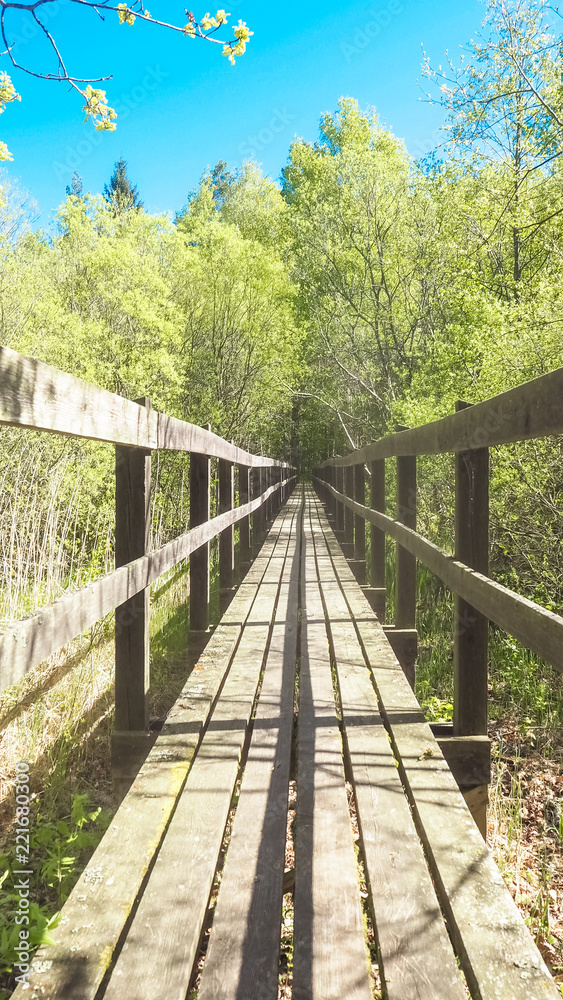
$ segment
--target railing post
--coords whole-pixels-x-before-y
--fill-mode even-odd
[[[456,595],[454,609],[454,735],[487,735],[488,671],[488,620],[463,600]],[[489,564],[489,450],[485,447],[471,451],[457,453],[455,457],[455,558],[481,573],[488,576]],[[457,402],[456,411],[471,404]]]
[[[326,499],[326,513],[330,521],[333,521],[335,510],[335,500],[329,489],[325,487]],[[334,486],[334,466],[326,466],[320,470],[324,479],[330,486]]]
[[[385,619],[386,585],[385,532],[371,524],[370,529],[370,586],[364,590],[372,608],[381,622]],[[386,508],[385,483],[385,459],[370,461],[370,505],[372,509],[384,513]]]
[[[148,724],[148,711],[147,696],[150,684],[149,665],[149,589],[147,588],[116,609],[115,652],[116,663],[115,682],[115,727],[117,731],[145,730]],[[151,471],[151,452],[141,449],[116,445],[116,527],[115,556],[116,568],[148,553],[151,537],[150,506]],[[148,409],[152,408],[151,400],[145,397],[136,401]]]
[[[490,776],[490,745],[487,738],[488,672],[488,619],[455,594],[454,603],[454,695],[453,736],[458,745],[463,737],[467,738],[465,753],[460,759],[460,748],[457,746],[458,764],[457,780],[482,835],[486,839],[487,821],[486,814]],[[489,566],[489,450],[485,447],[455,454],[455,558],[481,573],[488,576]],[[448,740],[441,746],[447,761],[449,756]],[[479,753],[480,768],[475,768],[473,764],[475,752]],[[456,411],[465,408],[471,404],[457,401]]]
[[[414,688],[416,649],[416,595],[417,591],[416,570],[416,558],[397,543],[396,556],[396,581],[395,626],[385,628],[387,636],[412,687]],[[417,488],[416,467],[416,456],[398,456],[397,461],[397,520],[409,528],[416,529]]]
[[[336,523],[335,530],[338,532],[343,532],[344,528],[344,507],[341,501],[336,501]],[[342,494],[344,491],[344,469],[341,467],[335,467],[336,484],[335,487],[337,491]]]
[[[264,514],[263,506],[253,511],[252,518],[252,548],[254,556],[258,552],[262,544],[264,531],[263,532]],[[255,499],[261,495],[262,491],[262,469],[258,468],[252,468],[252,499]]]
[[[146,732],[148,725],[148,693],[150,685],[149,619],[150,589],[146,588],[117,608],[115,614],[115,727],[112,736],[112,771],[119,792],[123,791],[129,785],[150,747]],[[150,502],[151,480],[151,451],[120,445],[116,445],[116,508],[115,563],[117,568],[148,553],[151,540],[151,519]],[[135,401],[149,410],[153,407],[151,399],[144,397]]]
[[[252,560],[250,538],[250,519],[248,515],[239,522],[239,543],[240,571],[243,575],[250,564]],[[249,502],[250,494],[249,468],[240,464],[238,467],[238,482],[239,506],[244,506]]]
[[[366,529],[366,524],[365,519],[361,516],[356,514],[354,517],[354,562],[353,569],[359,583],[363,585],[366,581],[366,545],[365,541]],[[353,467],[354,477],[354,500],[365,507],[365,469],[363,463]]]
[[[205,543],[190,555],[190,631],[207,631],[209,627],[209,543]],[[190,528],[194,528],[208,520],[210,515],[210,461],[207,456],[191,452],[190,457]]]
[[[343,552],[347,558],[353,558],[354,546],[354,516],[352,510],[346,506],[344,508],[344,541],[342,545]],[[344,492],[347,498],[354,498],[354,470],[352,466],[347,466],[344,470]]]
[[[233,586],[234,570],[234,535],[232,524],[221,532],[219,542],[219,581],[221,590],[231,590]],[[219,459],[218,463],[219,497],[219,515],[232,509],[234,505],[234,466],[228,461]]]

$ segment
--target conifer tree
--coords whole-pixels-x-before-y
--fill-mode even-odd
[[[109,183],[104,186],[104,199],[113,206],[115,214],[119,214],[124,211],[135,209],[139,210],[143,208],[143,203],[139,196],[136,185],[132,185],[127,173],[127,161],[122,157],[114,164],[114,171],[110,179]]]
[[[66,188],[66,192],[67,196],[73,196],[79,198],[83,197],[83,182],[81,177],[76,170],[74,170],[70,184]]]

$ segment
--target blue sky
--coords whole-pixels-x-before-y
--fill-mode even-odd
[[[341,95],[356,97],[362,107],[375,106],[384,124],[405,141],[410,154],[418,157],[437,144],[441,110],[420,101],[422,44],[436,66],[443,61],[446,49],[455,57],[461,45],[478,33],[485,9],[480,0],[464,0],[455,4],[434,0],[374,0],[363,3],[298,4],[290,0],[276,10],[254,0],[237,0],[226,7],[235,22],[241,17],[255,33],[244,56],[232,67],[216,46],[137,21],[132,27],[118,24],[116,13],[108,12],[104,23],[95,14],[66,0],[59,0],[48,21],[71,74],[84,77],[114,75],[104,84],[110,104],[119,111],[116,133],[97,132],[82,120],[81,98],[60,83],[50,83],[15,72],[11,75],[23,101],[9,105],[0,120],[0,134],[15,158],[6,169],[36,198],[44,226],[62,199],[74,168],[81,174],[86,191],[100,192],[120,154],[128,160],[130,174],[149,212],[179,210],[205,169],[222,158],[234,167],[253,155],[272,179],[278,179],[294,135],[315,139],[321,113],[334,109]],[[29,14],[12,10],[9,23],[18,40],[15,55],[36,70],[55,69],[46,41],[29,29]],[[181,25],[186,20],[182,3],[156,1],[147,3],[152,15]],[[193,7],[197,18],[209,9]],[[1,67],[10,70],[5,55]]]

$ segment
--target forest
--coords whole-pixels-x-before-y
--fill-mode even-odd
[[[49,232],[35,227],[32,198],[4,173],[0,214],[0,342],[130,399],[148,395],[156,409],[202,425],[252,451],[298,462],[302,480],[325,458],[357,448],[401,426],[415,426],[453,412],[459,399],[473,404],[563,365],[563,50],[546,3],[519,0],[507,22],[504,3],[490,0],[485,41],[469,45],[464,61],[437,71],[425,61],[422,84],[446,112],[445,141],[420,161],[410,157],[402,141],[380,124],[377,110],[346,96],[320,118],[317,141],[294,138],[277,182],[264,175],[254,159],[237,168],[222,160],[202,172],[200,184],[172,216],[148,214],[122,157],[102,194],[87,192],[76,173]],[[545,811],[563,792],[563,685],[555,672],[494,627],[491,631],[490,716],[497,753],[497,784],[506,801],[495,820],[496,857],[554,971],[563,969],[563,912],[561,908],[563,814]],[[108,446],[0,429],[0,626],[14,620],[113,567],[113,455]],[[559,614],[563,612],[563,448],[560,438],[496,448],[491,458],[491,576]],[[18,718],[13,693],[2,696],[0,714],[7,759],[30,734],[44,775],[57,774],[43,814],[45,831],[73,809],[67,830],[95,829],[98,812],[85,813],[80,796],[87,791],[95,805],[107,805],[95,782],[88,785],[71,740],[96,730],[111,713],[111,686],[106,672],[91,680],[112,629],[107,622],[46,668],[45,706]],[[451,708],[451,598],[431,575],[420,569],[417,693],[430,719],[446,719]],[[420,531],[452,551],[453,463],[442,457],[420,461]],[[183,529],[186,467],[181,456],[161,455],[154,463],[153,536],[159,545]],[[38,940],[70,885],[78,862],[55,864],[67,842],[45,833],[52,893],[37,916]],[[156,602],[155,627],[162,643],[181,643],[184,625],[177,616],[184,582],[176,574],[166,595],[178,632],[166,627]],[[68,702],[89,674],[88,693],[70,709]],[[5,931],[0,952],[8,970],[11,946]],[[75,760],[77,780],[63,781],[68,760]],[[71,686],[68,662],[72,657],[80,680]],[[67,687],[57,702],[54,682],[62,677]]]

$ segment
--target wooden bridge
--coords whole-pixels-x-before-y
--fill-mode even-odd
[[[563,619],[498,585],[487,577],[488,446],[563,431],[563,370],[422,428],[405,430],[315,470],[315,488],[297,483],[289,466],[240,451],[211,433],[113,395],[0,348],[0,422],[113,442],[117,448],[117,570],[0,633],[2,685],[6,687],[109,611],[116,608],[116,768],[143,751],[145,758],[104,837],[64,907],[54,946],[40,948],[29,974],[30,990],[18,985],[14,997],[65,1000],[185,1000],[198,972],[199,1000],[275,1000],[278,994],[282,900],[290,894],[294,911],[293,996],[298,1000],[369,1000],[374,995],[370,964],[378,964],[382,995],[393,1000],[525,1000],[560,997],[481,836],[488,771],[486,724],[486,620],[493,620],[562,669]],[[233,586],[233,524],[239,523],[242,581],[154,743],[146,734],[149,680],[148,587],[166,569],[190,555],[192,628],[208,628],[209,540],[220,533],[220,575],[225,587]],[[424,562],[456,593],[455,721],[451,732],[432,732],[413,694],[416,558]],[[190,451],[190,530],[155,553],[148,550],[150,451],[158,446]],[[416,533],[416,455],[442,451],[457,454],[455,559]],[[384,534],[397,540],[398,599],[395,626],[382,626]],[[397,519],[385,514],[384,461],[397,457]],[[294,866],[286,864],[289,781],[297,785],[293,838]],[[220,513],[209,521],[209,459],[218,461]],[[369,582],[365,587],[365,521],[370,523]],[[378,959],[367,952],[366,921],[374,928]],[[236,465],[239,505],[234,507],[233,470]],[[370,507],[365,506],[366,465],[370,483]]]

